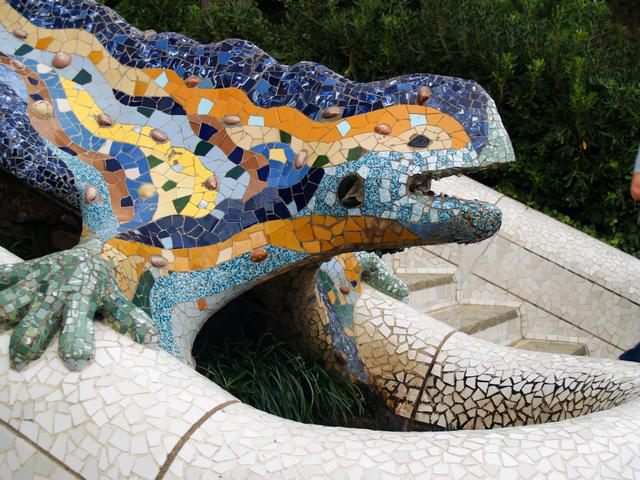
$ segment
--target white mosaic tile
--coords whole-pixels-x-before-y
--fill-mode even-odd
[[[0,384],[5,386],[0,395],[0,418],[76,472],[87,478],[107,478],[111,469],[118,479],[134,474],[142,478],[153,478],[173,445],[201,416],[219,404],[233,397],[165,352],[142,347],[127,337],[117,334],[109,327],[96,322],[96,361],[79,373],[69,372],[57,355],[57,348],[50,348],[22,373],[8,369],[8,334],[0,335],[0,353],[1,357]]]
[[[636,441],[638,433],[637,401],[611,410],[573,420],[532,427],[507,428],[490,432],[474,431],[408,433],[379,432],[304,425],[274,417],[242,404],[232,405],[212,417],[192,436],[173,462],[165,479],[231,478],[238,479],[263,478],[300,478],[311,479],[334,478],[362,479],[381,478],[477,479],[498,478],[579,478],[583,479],[618,478],[637,478],[640,473],[640,447]]]
[[[372,380],[385,395],[386,401],[400,416],[449,429],[472,428],[494,428],[562,420],[617,406],[640,396],[640,365],[624,362],[523,351],[502,346],[457,332],[453,328],[392,299],[365,285],[357,303],[353,329],[362,359]],[[517,323],[505,322],[498,326],[504,328],[504,336],[514,341],[520,338]]]
[[[527,401],[535,409],[536,399],[553,407],[553,399],[568,404],[561,387],[593,377],[598,379],[592,390],[610,395],[607,406],[629,400],[618,407],[568,420],[545,424],[485,431],[394,433],[303,425],[269,415],[242,404],[232,404],[216,412],[188,437],[171,462],[165,478],[422,478],[553,478],[574,470],[580,478],[601,478],[613,471],[616,478],[633,478],[640,474],[640,423],[637,394],[640,383],[637,365],[520,352],[502,348],[457,333],[450,336],[438,356],[429,390],[458,378],[447,365],[475,373],[475,386],[467,374],[460,387],[482,391],[482,378],[522,378],[522,392],[535,370],[545,378],[537,388],[543,396]],[[84,478],[154,478],[183,433],[211,409],[234,399],[168,354],[140,346],[97,323],[97,364],[80,373],[65,372],[54,347],[22,373],[8,370],[7,334],[0,336],[0,384],[0,418],[39,446],[39,451],[0,427],[0,464],[4,477],[19,478],[20,473],[42,472],[42,478],[78,478],[59,468],[44,451]],[[403,326],[411,339],[397,338],[396,349],[388,357],[408,355],[401,347],[407,343],[422,353],[422,362],[432,361],[438,341],[452,329],[436,321],[424,326],[424,316],[404,304],[394,315],[385,314],[391,303],[389,298],[366,287],[358,308],[367,306],[379,314],[373,321],[376,328],[369,340],[371,352],[380,351],[378,333]],[[419,362],[389,360],[399,370]],[[448,404],[446,391],[440,388],[438,403]],[[494,392],[489,379],[486,394],[500,395],[500,383]],[[603,398],[601,393],[586,394],[584,401]],[[392,370],[382,369],[379,374],[394,378]],[[419,328],[412,323],[422,318]]]

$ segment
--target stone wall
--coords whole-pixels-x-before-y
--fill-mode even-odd
[[[397,274],[454,272],[457,283],[457,301],[463,303],[517,305],[522,315],[522,331],[524,338],[585,343],[592,356],[614,358],[640,341],[640,260],[624,253],[466,177],[450,177],[434,183],[434,191],[465,198],[476,198],[497,204],[503,212],[503,225],[499,233],[490,240],[472,245],[447,245],[419,247],[396,254],[386,260]]]

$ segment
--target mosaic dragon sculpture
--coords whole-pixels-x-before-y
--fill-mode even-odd
[[[73,249],[0,269],[0,321],[12,329],[10,355],[14,368],[21,369],[41,355],[59,330],[59,355],[70,370],[81,370],[95,356],[93,316],[98,310],[119,333],[128,333],[138,342],[158,341],[161,348],[188,364],[193,341],[203,323],[226,303],[254,287],[270,306],[274,321],[295,337],[305,351],[324,356],[328,366],[360,383],[372,385],[396,415],[408,421],[450,428],[489,428],[558,420],[609,408],[640,394],[637,369],[608,362],[521,352],[484,345],[482,355],[464,348],[466,336],[426,318],[400,301],[409,293],[375,253],[416,245],[479,242],[493,235],[500,227],[501,211],[489,203],[431,192],[431,180],[512,161],[514,153],[493,101],[476,82],[420,73],[367,84],[354,83],[316,63],[281,65],[248,41],[232,40],[204,46],[177,34],[141,33],[107,8],[82,0],[1,0],[0,7],[0,166],[17,178],[82,210],[84,229],[81,243]]]

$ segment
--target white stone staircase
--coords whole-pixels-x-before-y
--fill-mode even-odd
[[[523,338],[522,313],[518,306],[510,305],[503,305],[485,300],[481,303],[471,303],[467,300],[457,300],[459,289],[455,274],[451,272],[432,272],[424,271],[420,273],[399,274],[411,290],[409,302],[411,306],[465,333],[497,344],[510,346],[527,350],[588,356],[588,350],[585,344],[571,342]]]
[[[579,343],[557,341],[526,339],[523,338],[510,345],[513,347],[527,350],[554,353],[558,353],[583,356],[590,356],[586,345]]]

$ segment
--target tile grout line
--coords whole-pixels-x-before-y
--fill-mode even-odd
[[[204,413],[181,437],[168,454],[164,462],[156,475],[155,480],[161,480],[167,473],[173,461],[177,456],[182,448],[190,438],[192,434],[216,413],[233,404],[240,403],[236,398],[222,403],[210,410]]]
[[[58,458],[43,448],[38,444],[3,419],[0,419],[0,425],[4,426],[8,430],[29,444],[35,449],[56,464],[62,468],[67,472],[77,478],[81,480],[86,480],[83,476],[64,463]]]
[[[445,335],[436,349],[433,356],[428,368],[427,372],[426,372],[419,392],[410,417],[409,420],[414,423],[420,402],[426,388],[426,384],[435,364],[440,353],[444,345],[452,335],[459,332],[459,330],[452,330]],[[405,427],[408,425],[405,421]]]

